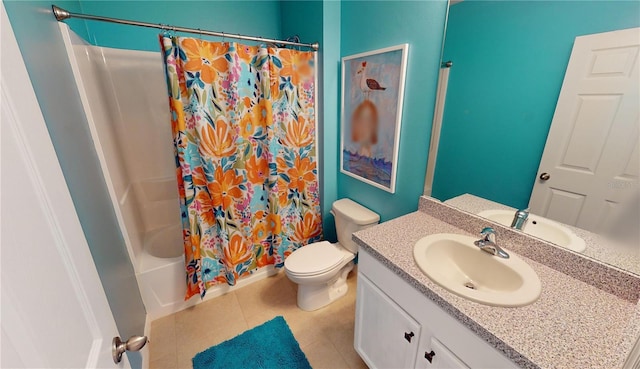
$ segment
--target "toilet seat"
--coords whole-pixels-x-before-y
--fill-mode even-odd
[[[344,262],[349,256],[354,257],[351,253],[327,241],[323,241],[310,244],[300,248],[289,255],[285,262],[285,268],[290,275],[305,276],[310,276],[322,274],[333,269]]]

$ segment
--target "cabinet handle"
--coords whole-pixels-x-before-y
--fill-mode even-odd
[[[411,342],[412,338],[416,335],[412,332],[408,333],[405,332],[404,334],[404,338],[409,342]]]
[[[432,363],[433,359],[434,355],[435,357],[435,352],[433,350],[430,352],[425,352],[425,356],[424,357],[430,362],[428,363]]]

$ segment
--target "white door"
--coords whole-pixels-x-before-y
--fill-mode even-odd
[[[115,323],[83,233],[32,87],[3,4],[0,9],[1,61],[1,142],[0,146],[1,176],[1,260],[1,352],[0,367],[8,368],[130,368],[127,357],[117,366],[111,357],[111,339],[118,335]]]
[[[565,223],[596,232],[602,231],[621,209],[621,201],[626,202],[638,193],[639,155],[639,69],[640,28],[623,30],[577,37],[570,58],[530,201],[531,212]]]
[[[356,305],[355,340],[355,349],[365,362],[369,368],[376,369],[403,368],[414,368],[421,331],[421,326],[398,305],[363,275],[359,273],[358,278]]]

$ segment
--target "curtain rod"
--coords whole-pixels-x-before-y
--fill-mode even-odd
[[[52,5],[52,10],[57,21],[62,21],[71,18],[75,18],[99,21],[129,25],[173,31],[178,32],[190,33],[213,36],[269,43],[274,43],[292,46],[308,47],[316,51],[319,49],[319,42],[309,44],[289,41],[242,35],[238,34],[230,34],[222,32],[218,32],[191,28],[151,23],[113,18],[70,12],[55,5]]]

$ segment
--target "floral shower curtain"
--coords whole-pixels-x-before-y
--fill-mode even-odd
[[[160,38],[163,51],[169,92],[178,181],[181,203],[187,284],[186,300],[197,293],[203,297],[208,287],[221,283],[235,284],[238,279],[266,265],[283,266],[285,257],[297,248],[320,239],[322,235],[316,160],[314,88],[315,78],[313,53],[287,49],[247,46],[236,43],[211,42],[193,38],[171,37],[163,34]]]

